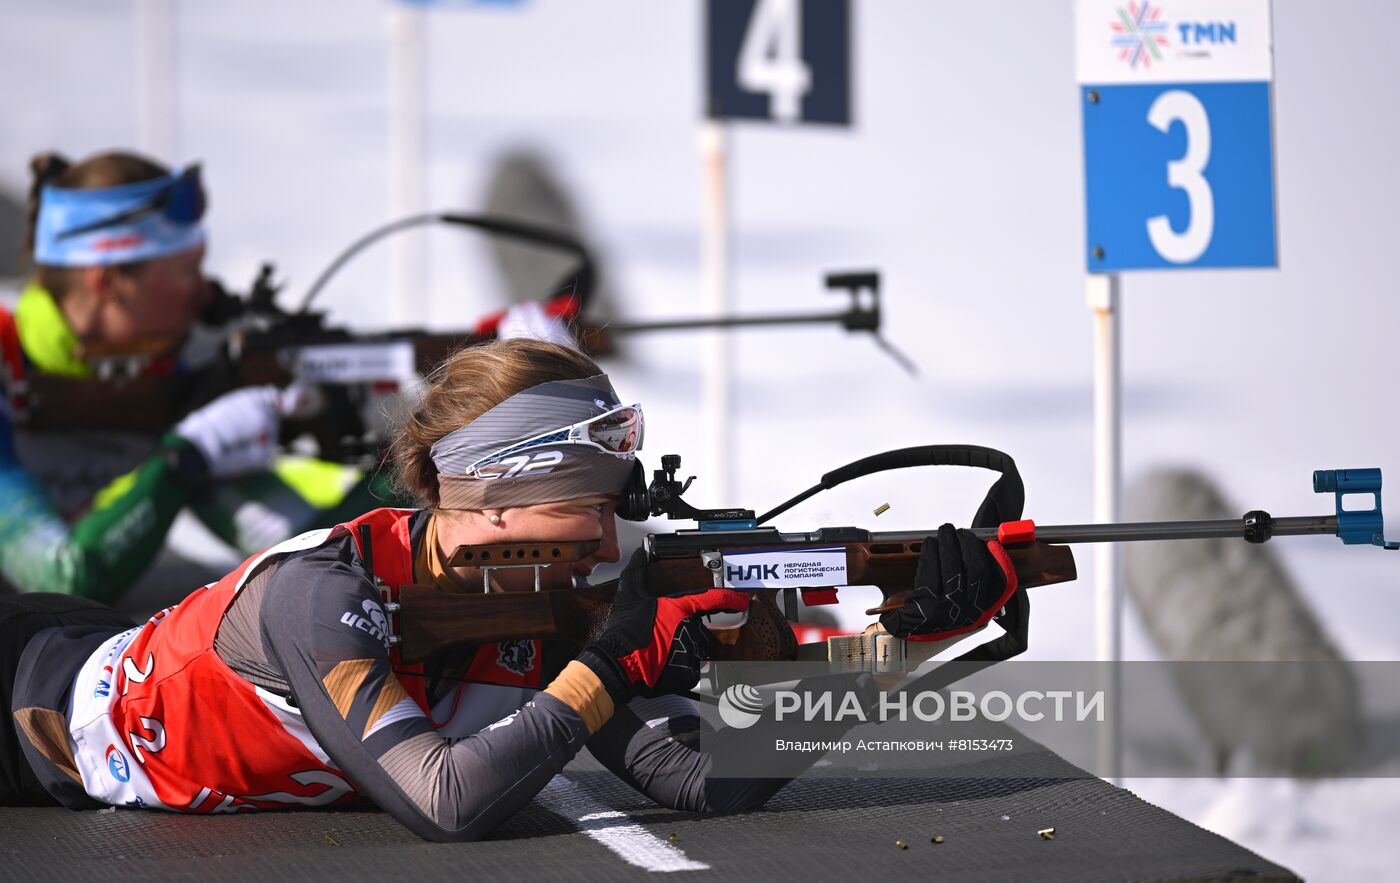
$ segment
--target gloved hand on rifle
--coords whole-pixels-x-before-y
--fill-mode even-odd
[[[880,617],[881,626],[896,636],[916,641],[935,641],[969,632],[986,625],[1010,599],[1017,586],[1014,566],[999,542],[979,540],[971,531],[944,524],[939,528],[937,536],[925,538],[917,566],[913,594],[901,608],[887,612]]]
[[[174,429],[174,434],[189,442],[203,460],[201,475],[205,478],[222,479],[266,469],[277,444],[281,417],[292,408],[301,391],[297,386],[282,391],[273,386],[256,386],[236,389],[217,398],[186,416]]]
[[[688,691],[698,680],[702,663],[710,656],[709,634],[699,620],[699,614],[720,611],[742,612],[748,610],[749,598],[746,592],[718,589],[677,597],[656,597],[648,592],[645,577],[648,556],[641,548],[634,553],[620,577],[617,592],[601,636],[582,650],[577,660],[592,669],[619,708],[636,695],[655,695]]]

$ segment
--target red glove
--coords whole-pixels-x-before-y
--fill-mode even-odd
[[[696,617],[709,612],[744,612],[750,606],[748,593],[717,588],[685,596],[659,598],[648,594],[645,583],[647,554],[639,548],[625,568],[603,634],[581,652],[578,660],[592,668],[619,705],[643,690],[654,694],[686,691],[699,679],[700,666],[709,656],[709,635]]]

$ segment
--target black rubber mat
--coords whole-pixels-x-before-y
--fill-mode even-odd
[[[209,881],[279,878],[329,880],[529,879],[614,881],[649,877],[659,869],[673,869],[681,878],[732,879],[874,880],[1063,881],[1296,880],[1290,871],[1095,778],[1024,777],[1013,768],[1005,778],[855,779],[813,775],[793,782],[757,813],[708,818],[660,809],[612,776],[583,761],[573,765],[534,802],[484,842],[446,845],[424,843],[383,814],[368,812],[296,812],[207,817],[122,809],[79,813],[61,809],[0,810],[0,880],[83,881],[106,879],[195,879]],[[1036,833],[1052,826],[1056,831],[1049,841]]]

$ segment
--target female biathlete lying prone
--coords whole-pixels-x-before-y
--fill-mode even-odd
[[[450,592],[480,590],[444,562],[457,546],[509,541],[602,540],[594,555],[574,565],[577,577],[619,557],[614,514],[642,439],[642,411],[623,403],[593,361],[563,346],[521,338],[462,350],[442,366],[397,443],[399,482],[429,504],[419,511],[380,509],[332,529],[304,534],[253,557],[227,576],[137,628],[124,629],[95,608],[71,625],[0,634],[0,643],[24,648],[16,670],[1,677],[13,715],[0,730],[1,803],[57,802],[73,808],[128,805],[196,813],[373,802],[418,834],[433,841],[478,839],[520,809],[585,745],[615,774],[664,806],[699,812],[737,811],[762,805],[786,779],[710,779],[711,757],[695,745],[701,722],[689,701],[671,694],[693,687],[708,641],[694,616],[707,611],[747,609],[748,595],[723,588],[679,598],[647,599],[642,552],[625,568],[606,628],[598,640],[551,666],[551,647],[511,654],[492,644],[422,668],[403,664],[387,640],[385,612],[359,547],[361,525],[370,527],[373,576],[390,585],[416,582]],[[1006,602],[1006,579],[989,548],[947,525],[926,546],[916,593],[905,608],[886,615],[886,626],[898,634],[935,633],[961,626]],[[970,574],[984,585],[983,598],[950,602],[943,588]],[[523,451],[552,469],[509,470],[502,461]]]

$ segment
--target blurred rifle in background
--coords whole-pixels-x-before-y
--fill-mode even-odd
[[[866,331],[911,374],[914,366],[879,336],[881,318],[879,276],[876,272],[827,274],[826,288],[846,292],[850,299],[846,310],[806,314],[727,316],[597,324],[584,319],[594,278],[594,261],[581,241],[548,228],[494,217],[448,213],[430,213],[404,218],[371,231],[343,251],[314,282],[295,311],[282,309],[272,264],[264,264],[247,294],[237,296],[211,280],[214,297],[203,318],[204,355],[185,358],[199,367],[185,371],[171,354],[186,342],[172,339],[148,340],[116,347],[87,347],[78,355],[94,369],[91,379],[35,375],[20,413],[26,426],[37,431],[121,430],[148,433],[164,432],[190,410],[232,388],[246,385],[295,383],[316,390],[307,413],[285,421],[283,442],[310,437],[318,456],[345,463],[374,464],[380,453],[396,401],[456,349],[494,339],[505,310],[486,316],[469,329],[446,331],[408,329],[363,333],[327,324],[327,315],[310,307],[327,282],[360,251],[388,234],[424,224],[446,223],[573,254],[579,260],[576,269],[540,302],[546,314],[567,322],[585,352],[603,358],[613,353],[615,336],[660,331],[836,324],[850,331]]]

